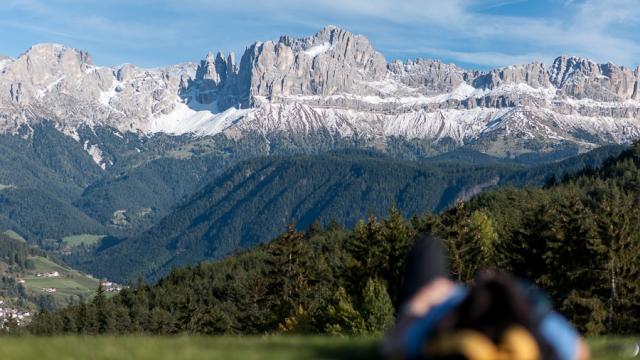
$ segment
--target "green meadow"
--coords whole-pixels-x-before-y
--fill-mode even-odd
[[[207,359],[251,360],[260,359],[286,360],[291,359],[369,359],[376,358],[377,340],[362,338],[298,337],[271,336],[263,337],[212,337],[190,336],[164,337],[104,337],[56,337],[52,338],[10,337],[0,338],[0,359],[23,359],[52,360],[62,359],[73,360],[77,359],[96,360],[138,359],[159,360],[180,359],[184,360]]]
[[[37,256],[29,258],[33,263],[35,268],[23,276],[27,290],[32,293],[42,293],[42,288],[55,288],[56,292],[51,294],[54,298],[65,303],[71,297],[78,297],[89,298],[94,294],[99,284],[99,280],[66,267],[59,265],[44,257]],[[52,272],[54,271],[59,272],[60,276],[56,278],[38,277],[35,275],[38,273]]]
[[[245,360],[260,359],[286,360],[291,359],[376,359],[379,340],[374,338],[278,336],[252,337],[214,337],[192,336],[160,337],[133,336],[119,337],[100,336],[91,337],[0,337],[0,359],[36,359],[41,360],[66,359],[70,360],[81,359],[93,360],[146,359],[152,360],[177,359],[191,360],[200,359],[241,359]],[[601,337],[588,340],[592,348],[593,360],[633,359],[633,347],[639,339]]]
[[[1,233],[13,239],[21,241],[21,242],[26,243],[26,241],[24,238],[14,231],[10,230],[8,230]]]
[[[104,235],[84,234],[80,235],[67,236],[62,239],[65,244],[72,247],[79,246],[83,244],[89,246],[97,243],[105,237]]]

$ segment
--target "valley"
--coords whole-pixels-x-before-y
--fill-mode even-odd
[[[100,281],[91,276],[72,269],[53,260],[42,250],[36,247],[28,245],[25,240],[13,233],[0,234],[0,249],[0,276],[2,280],[0,287],[0,298],[3,306],[7,308],[20,309],[31,314],[43,309],[53,309],[68,305],[75,302],[88,300],[93,297]],[[2,318],[3,322],[8,319]]]

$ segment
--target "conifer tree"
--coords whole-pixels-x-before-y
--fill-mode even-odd
[[[273,304],[275,304],[277,318],[281,321],[295,313],[300,305],[304,305],[304,302],[309,290],[309,268],[310,254],[309,249],[306,243],[304,234],[297,231],[294,224],[290,224],[286,233],[275,240],[267,247],[268,259],[268,271],[267,276],[271,282],[269,286],[270,291],[269,296]]]
[[[393,325],[394,319],[394,308],[386,286],[384,282],[378,279],[369,279],[363,292],[362,316],[366,322],[367,329],[370,334],[381,335]]]
[[[112,306],[110,301],[106,297],[104,288],[101,282],[96,292],[96,294],[92,302],[95,309],[96,315],[96,332],[101,334],[106,333],[112,333],[115,329],[115,320]]]
[[[335,293],[327,309],[327,324],[324,330],[328,333],[334,335],[346,334],[351,335],[361,335],[367,333],[367,327],[365,321],[359,311],[357,311],[350,296],[349,296],[344,288],[340,287]]]

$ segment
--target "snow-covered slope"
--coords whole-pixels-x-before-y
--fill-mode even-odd
[[[539,63],[515,65],[486,72],[468,71],[453,65],[430,60],[387,63],[366,38],[331,26],[310,37],[297,39],[284,36],[277,41],[258,42],[248,47],[238,64],[234,55],[210,54],[197,65],[192,63],[145,70],[129,64],[111,68],[93,66],[88,53],[54,44],[36,45],[15,59],[0,58],[0,131],[14,131],[22,124],[49,119],[70,136],[77,137],[75,130],[81,125],[114,127],[121,132],[184,134],[201,136],[221,134],[239,140],[256,133],[268,140],[272,137],[313,138],[320,134],[337,139],[357,138],[360,143],[382,146],[392,137],[435,144],[443,142],[457,146],[470,146],[495,155],[548,151],[566,144],[585,149],[608,143],[624,143],[640,138],[640,68],[634,70],[612,64],[597,64],[587,59],[561,56],[549,66]],[[101,161],[98,143],[85,146],[97,162]]]

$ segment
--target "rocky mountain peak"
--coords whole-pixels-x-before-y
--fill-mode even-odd
[[[275,133],[298,140],[320,133],[333,137],[371,139],[379,146],[390,136],[424,139],[434,143],[452,141],[457,144],[482,144],[489,153],[493,149],[539,148],[534,139],[550,144],[563,141],[594,144],[640,138],[640,103],[625,100],[640,100],[640,68],[630,69],[610,63],[598,64],[586,58],[561,56],[548,69],[541,63],[508,66],[488,71],[471,71],[436,60],[421,59],[387,62],[366,37],[330,25],[311,36],[298,38],[285,36],[276,41],[257,42],[247,48],[238,64],[233,53],[210,52],[197,64],[183,64],[157,69],[142,69],[130,64],[112,68],[92,66],[90,54],[55,44],[36,45],[16,59],[0,59],[0,107],[7,109],[0,117],[0,130],[15,129],[17,125],[48,118],[63,129],[73,129],[82,124],[113,126],[121,131],[164,132],[175,134],[193,133],[211,135],[220,133],[238,137],[257,132],[265,136]]]
[[[214,56],[212,52],[208,52],[206,57],[200,63],[196,71],[196,80],[209,80],[218,81],[218,76],[215,67],[215,60]]]
[[[549,70],[551,83],[558,87],[562,87],[563,84],[575,74],[578,73],[584,75],[592,74],[598,71],[598,65],[590,59],[572,56],[565,56],[563,55],[555,59]]]
[[[332,25],[329,25],[319,31],[309,39],[313,40],[313,43],[328,43],[334,45],[343,42],[351,41],[355,38],[359,38],[363,40],[368,44],[369,42],[367,38],[361,35],[354,35],[353,33]]]
[[[465,82],[465,71],[461,68],[452,64],[446,64],[438,60],[416,59],[403,62],[397,59],[388,65],[388,69],[398,81],[410,87],[420,89],[422,94],[439,94],[449,92]]]
[[[30,104],[48,93],[59,92],[71,93],[76,94],[76,89],[89,85],[84,83],[85,76],[96,69],[92,64],[91,56],[87,52],[57,44],[48,44],[36,44],[16,59],[2,64],[2,78],[0,82],[0,103],[8,103],[22,105]],[[95,79],[102,84],[102,79]],[[112,72],[107,70],[108,74]]]
[[[242,84],[241,88],[248,88],[247,98],[254,102],[260,99],[272,99],[294,95],[328,95],[344,92],[355,91],[360,81],[374,81],[384,79],[387,73],[386,61],[382,55],[375,50],[366,38],[335,27],[327,27],[314,35],[304,38],[281,37],[277,43],[270,41],[255,44],[247,50],[241,61],[240,71],[242,79],[250,82]]]
[[[605,64],[598,64],[587,58],[562,56],[556,58],[549,71],[550,75],[550,82],[565,94],[579,99],[588,98],[603,101],[622,101],[630,99],[637,99],[638,94],[637,89],[638,80],[637,72],[625,67],[609,63]]]
[[[127,81],[131,79],[139,70],[135,65],[131,64],[124,64],[117,68],[115,72],[116,76],[116,79],[121,82]]]
[[[65,67],[66,70],[73,68],[71,67],[82,68],[92,65],[92,58],[89,53],[81,50],[54,43],[46,43],[42,44],[38,44],[33,46],[18,58],[18,60],[24,59],[29,64],[34,63],[50,65],[59,65]]]
[[[227,77],[228,73],[228,65],[223,53],[219,51],[216,56],[215,63],[215,68],[216,72],[218,75],[219,79],[219,83],[221,83],[225,81]]]
[[[232,51],[230,51],[227,60],[227,64],[228,62],[229,66],[235,67],[236,66],[235,53]]]
[[[539,62],[522,65],[515,65],[491,70],[487,73],[476,78],[473,82],[473,86],[477,88],[488,89],[494,89],[504,84],[513,84],[524,83],[534,88],[549,87],[549,77],[545,65]]]

